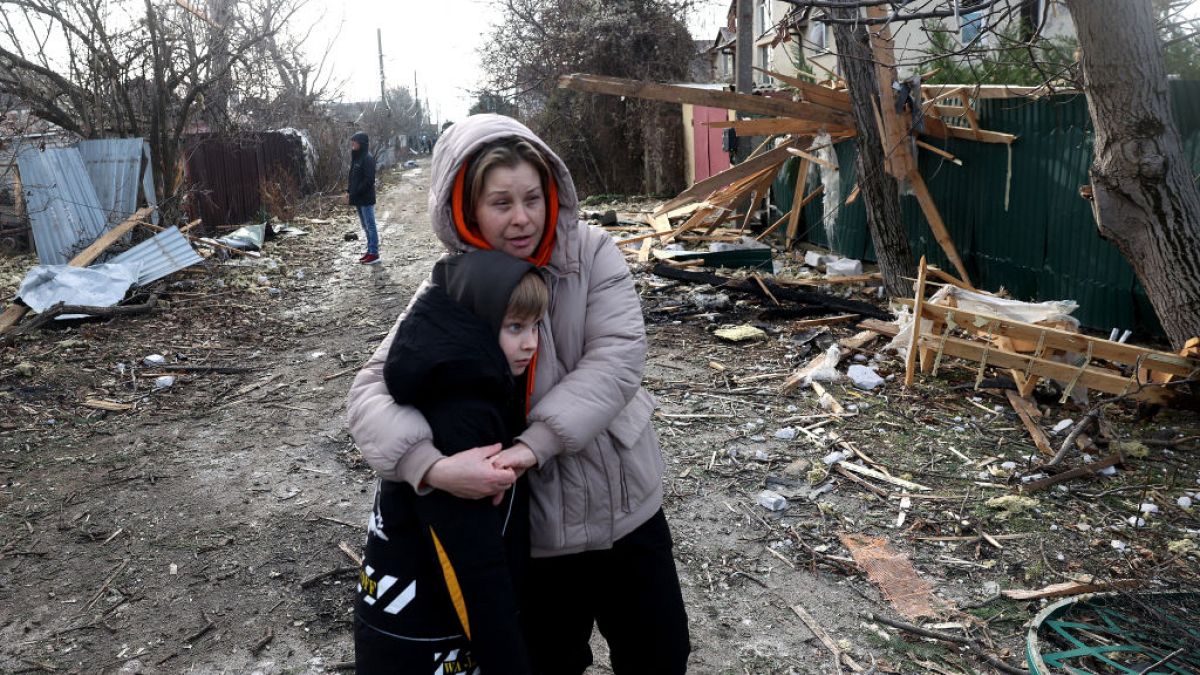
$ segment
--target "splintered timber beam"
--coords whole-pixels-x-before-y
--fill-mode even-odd
[[[945,254],[955,268],[963,282],[969,286],[973,286],[953,241],[944,223],[922,176],[914,166],[908,177],[909,183],[916,197],[934,236]]]
[[[701,123],[711,128],[733,128],[738,135],[745,136],[758,136],[772,134],[814,135],[824,129],[834,138],[850,138],[857,134],[852,127],[840,125],[830,125],[812,122],[805,120],[789,118],[766,118],[764,119],[734,120],[718,120]]]
[[[848,91],[834,89],[805,81],[770,70],[754,67],[753,69],[766,74],[794,88],[805,101],[847,113],[851,112],[852,106]]]
[[[957,325],[978,330],[986,329],[993,336],[1004,337],[1037,343],[1045,350],[1057,350],[1081,354],[1091,352],[1092,358],[1130,366],[1137,366],[1151,372],[1163,372],[1182,377],[1195,376],[1200,373],[1200,360],[1113,341],[1100,339],[1055,328],[1026,323],[963,309],[936,304],[924,304],[920,311],[922,316],[937,321],[946,322],[952,317]],[[901,304],[911,304],[906,300]]]
[[[655,211],[655,215],[667,213],[680,207],[702,199],[717,190],[730,184],[781,164],[790,157],[787,148],[795,146],[796,141],[788,141],[783,145],[746,160],[728,169],[696,183],[673,199],[665,203]]]
[[[854,124],[849,114],[811,103],[793,101],[783,98],[761,96],[628,79],[585,74],[572,74],[559,77],[558,87],[582,92],[606,94],[673,103],[682,103],[735,110],[749,113],[805,119],[813,121],[849,126]]]

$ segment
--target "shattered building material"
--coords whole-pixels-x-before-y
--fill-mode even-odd
[[[108,226],[107,212],[103,209],[79,151],[75,148],[58,148],[42,150],[26,146],[18,156],[18,165],[28,213],[40,262],[45,265],[64,265],[74,256],[81,241],[91,241],[103,234]]]
[[[157,203],[150,160],[149,144],[142,138],[82,140],[76,146],[95,190],[100,208],[107,214],[107,220],[110,225],[119,224],[136,211],[139,203],[139,194],[144,195],[145,201],[150,207],[156,207]]]
[[[177,227],[172,226],[115,257],[110,262],[115,263],[136,264],[140,271],[137,280],[137,285],[145,285],[175,272],[203,262],[202,258],[197,253]]]

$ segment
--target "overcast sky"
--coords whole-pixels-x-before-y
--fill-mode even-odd
[[[435,115],[439,109],[441,121],[462,119],[474,100],[470,93],[478,84],[481,74],[479,49],[500,15],[496,0],[439,0],[432,2],[398,2],[387,0],[312,0],[310,20],[319,24],[307,44],[315,58],[333,40],[329,66],[336,79],[343,82],[343,100],[373,100],[379,97],[379,69],[376,29],[382,29],[385,74],[389,86],[400,85],[412,87],[415,70],[421,99],[430,98]],[[696,4],[701,8],[688,23],[697,39],[709,39],[723,21],[729,0],[702,0]]]

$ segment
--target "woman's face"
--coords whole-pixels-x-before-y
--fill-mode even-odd
[[[514,167],[493,166],[486,174],[481,195],[474,214],[481,235],[494,249],[519,258],[531,257],[538,246],[545,229],[546,205],[539,175],[535,167],[525,161]]]

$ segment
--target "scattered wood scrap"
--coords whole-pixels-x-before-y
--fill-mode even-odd
[[[1095,581],[1090,579],[1086,581],[1069,581],[1049,585],[1041,589],[1033,590],[1011,589],[1000,592],[1004,597],[1015,600],[1026,601],[1065,597],[1087,593],[1134,589],[1144,584],[1143,580],[1131,579],[1115,580],[1104,582]]]
[[[766,290],[751,280],[740,280],[705,272],[675,269],[667,265],[659,264],[653,268],[652,273],[661,277],[674,280],[709,285],[713,287],[752,294],[767,302],[771,301],[766,291],[779,300],[805,305],[819,306],[832,311],[851,313],[861,316],[882,319],[890,318],[887,313],[871,303],[845,299],[827,294],[784,287],[767,280],[761,281]]]

